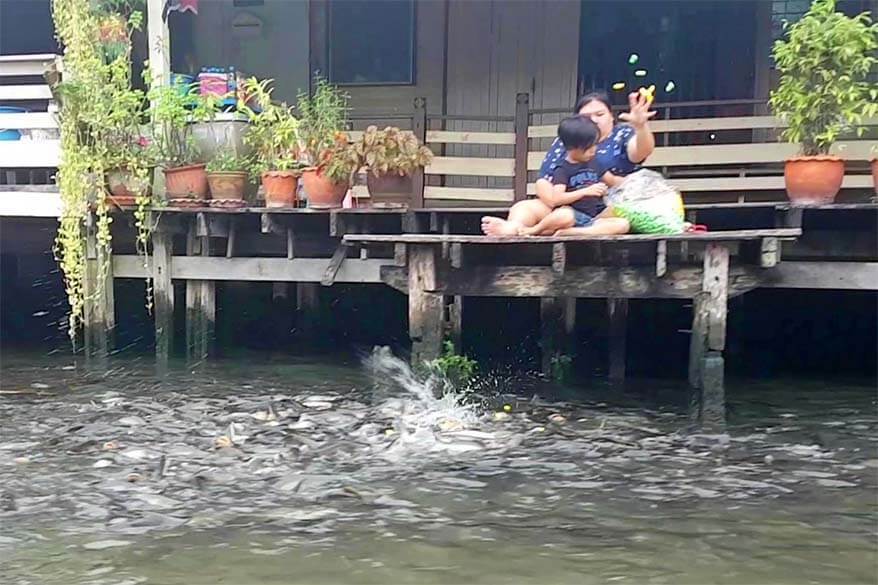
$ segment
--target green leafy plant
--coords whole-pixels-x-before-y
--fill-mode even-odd
[[[437,374],[447,380],[453,385],[459,387],[467,385],[475,377],[478,367],[477,362],[464,355],[457,354],[455,350],[454,345],[451,341],[446,340],[443,344],[443,351],[441,356],[437,359],[428,361],[424,364],[428,372]]]
[[[572,357],[566,354],[556,354],[551,357],[550,362],[550,367],[552,375],[552,380],[562,383],[568,382],[572,377],[572,365],[573,361]]]
[[[291,107],[284,103],[272,102],[272,80],[259,80],[255,78],[250,78],[244,81],[244,93],[249,96],[248,104],[241,107],[242,111],[247,115],[250,125],[244,141],[254,149],[250,167],[253,177],[258,177],[264,172],[274,170],[300,170],[304,165],[298,161],[299,135],[299,122],[293,114]]]
[[[361,166],[361,159],[353,145],[349,144],[347,137],[344,133],[338,133],[334,144],[323,151],[318,165],[322,170],[323,174],[335,183],[343,183],[350,184],[354,175]]]
[[[314,95],[303,92],[298,93],[297,108],[299,116],[299,136],[300,156],[307,164],[315,166],[325,164],[332,155],[339,150],[339,142],[346,128],[349,96],[319,76],[314,79]]]
[[[203,162],[201,153],[195,143],[192,126],[192,122],[208,122],[214,118],[218,110],[218,99],[213,95],[201,96],[194,87],[183,93],[179,87],[158,82],[152,82],[147,96],[150,100],[153,127],[152,132],[159,163],[166,168],[175,168]]]
[[[238,156],[234,153],[230,151],[219,151],[214,158],[207,163],[206,171],[211,172],[244,172],[249,167],[250,162],[247,158]]]
[[[859,134],[865,130],[861,125],[863,119],[878,114],[878,87],[867,79],[877,61],[875,55],[878,44],[878,25],[873,24],[868,12],[852,18],[836,11],[836,0],[815,0],[810,9],[799,21],[788,27],[786,39],[778,40],[773,47],[773,56],[780,74],[779,87],[771,94],[770,105],[774,113],[789,125],[781,134],[787,141],[801,144],[803,154],[807,156],[826,154],[839,135],[855,126]]]
[[[110,261],[111,225],[104,176],[109,169],[123,167],[133,174],[142,176],[148,172],[149,159],[132,144],[133,133],[143,115],[143,94],[131,88],[130,34],[142,24],[142,14],[135,10],[125,15],[102,12],[87,0],[52,0],[52,14],[58,39],[64,49],[64,79],[52,87],[60,102],[61,159],[57,176],[62,202],[62,210],[56,240],[55,253],[63,273],[70,310],[68,332],[74,342],[81,322],[86,299],[84,286],[86,219],[94,212],[98,276],[100,282],[106,277]],[[95,295],[103,295],[104,287],[97,287]],[[101,31],[101,24],[108,25]]]
[[[419,144],[418,140],[411,131],[403,131],[396,127],[387,127],[380,131],[376,126],[369,126],[358,141],[353,142],[352,146],[359,159],[361,166],[366,166],[372,174],[378,176],[391,173],[403,176],[411,175],[415,170],[425,167],[432,161],[433,155],[432,151],[428,148]]]

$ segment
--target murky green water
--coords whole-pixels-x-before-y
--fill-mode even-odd
[[[116,362],[108,376],[85,376],[61,356],[5,355],[0,380],[0,584],[11,584],[530,583],[875,583],[878,578],[878,419],[874,386],[821,381],[731,384],[732,417],[728,435],[708,436],[691,432],[681,402],[683,386],[646,384],[647,395],[612,403],[605,388],[581,389],[575,397],[520,380],[494,381],[507,395],[485,407],[467,408],[429,398],[396,368],[378,370],[377,380],[361,364],[271,363],[252,359],[213,363],[194,372],[179,369],[160,381],[152,376],[149,360]],[[494,415],[494,404],[513,403],[511,415]]]

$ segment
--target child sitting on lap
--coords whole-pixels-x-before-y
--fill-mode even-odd
[[[565,118],[559,125],[558,134],[567,152],[565,160],[555,169],[553,176],[555,207],[550,214],[533,227],[520,230],[520,235],[596,235],[623,234],[628,231],[628,221],[614,217],[603,200],[608,188],[598,175],[591,162],[594,157],[600,133],[598,127],[588,118],[580,116]]]

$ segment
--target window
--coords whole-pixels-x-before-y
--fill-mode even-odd
[[[333,0],[329,3],[329,77],[332,82],[341,85],[399,84],[414,84],[414,0]]]

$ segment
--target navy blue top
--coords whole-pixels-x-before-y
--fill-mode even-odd
[[[567,192],[578,190],[595,184],[599,182],[600,177],[595,171],[591,161],[584,163],[573,163],[563,158],[553,172],[552,181],[555,185],[565,184]],[[606,208],[602,197],[586,196],[572,203],[572,207],[594,218]]]
[[[625,176],[639,169],[640,165],[634,163],[629,160],[627,152],[627,144],[635,134],[634,128],[626,124],[617,124],[606,139],[598,143],[595,158],[590,163],[599,177],[608,171],[618,176]],[[556,138],[549,149],[540,168],[538,178],[552,180],[555,169],[565,160],[567,153],[560,139]]]

